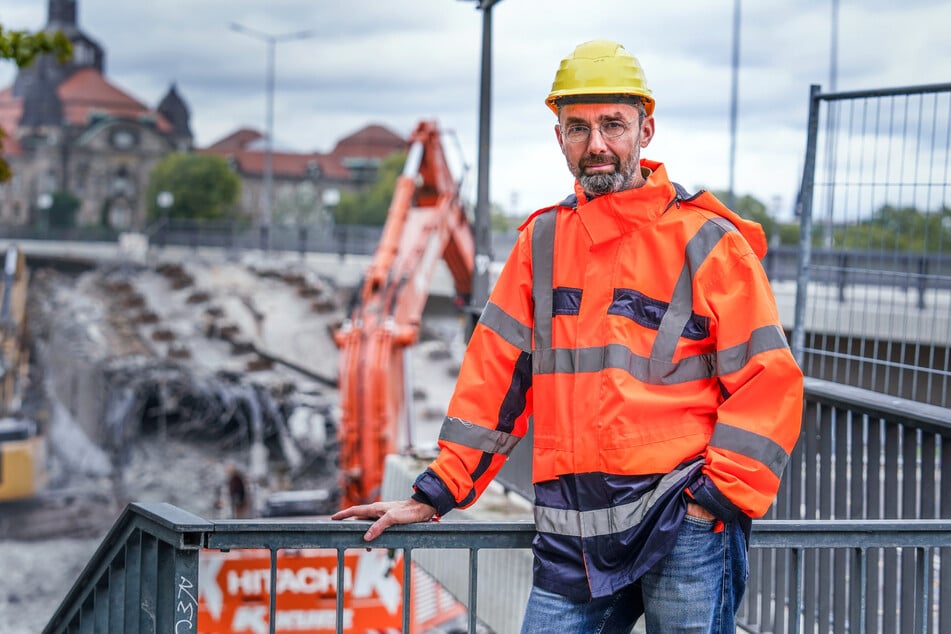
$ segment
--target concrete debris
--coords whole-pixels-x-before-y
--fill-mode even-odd
[[[49,474],[48,489],[34,499],[0,506],[0,564],[9,573],[0,583],[0,623],[16,623],[25,632],[40,631],[100,540],[128,502],[167,502],[209,519],[234,517],[239,511],[230,491],[231,478],[240,472],[244,495],[239,513],[261,516],[331,513],[338,507],[337,448],[339,409],[336,379],[339,355],[331,333],[342,320],[348,293],[304,263],[260,255],[237,260],[206,262],[197,255],[174,260],[112,266],[76,273],[45,268],[31,271],[28,329],[33,343],[29,381],[20,416],[35,421],[47,433]],[[416,354],[410,354],[415,380],[427,389],[415,390],[412,406],[421,412],[416,428],[409,430],[409,446],[433,446],[454,379],[452,366],[461,354],[461,325],[449,298],[436,298],[435,311],[424,322]]]

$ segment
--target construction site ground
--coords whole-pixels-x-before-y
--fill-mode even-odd
[[[41,266],[31,269],[28,329],[33,340],[29,384],[24,386],[21,415],[35,418],[45,431],[48,445],[48,484],[35,498],[0,505],[0,633],[39,633],[128,501],[168,502],[207,518],[232,517],[225,490],[229,464],[242,471],[251,490],[252,514],[267,514],[269,493],[290,490],[313,491],[315,508],[327,513],[334,511],[336,486],[337,351],[330,333],[342,318],[351,290],[332,276],[319,275],[302,260],[257,254],[212,260],[196,255],[171,259],[158,253],[141,262],[120,262],[79,271]],[[418,448],[433,447],[461,356],[463,323],[449,299],[432,297],[418,344],[412,351],[416,424],[412,436]]]

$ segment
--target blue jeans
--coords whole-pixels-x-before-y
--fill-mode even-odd
[[[722,532],[713,532],[714,522],[688,516],[684,520],[673,551],[636,582],[611,595],[586,602],[576,603],[563,596],[533,587],[528,602],[521,634],[614,634],[629,633],[640,617],[644,615],[648,634],[686,633],[707,634],[735,634],[735,614],[743,595],[748,574],[748,560],[745,538],[738,522],[727,523]]]

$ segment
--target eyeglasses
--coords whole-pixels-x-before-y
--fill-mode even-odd
[[[570,124],[563,127],[561,132],[564,139],[570,143],[578,143],[588,141],[592,130],[591,126],[580,124]],[[598,130],[603,138],[610,139],[618,138],[628,131],[630,125],[636,121],[625,122],[620,120],[611,120],[597,125]]]

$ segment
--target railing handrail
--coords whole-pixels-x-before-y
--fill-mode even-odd
[[[951,408],[943,407],[881,393],[840,383],[808,377],[804,379],[805,396],[806,400],[837,408],[861,411],[872,418],[880,418],[890,423],[908,425],[921,430],[941,435],[951,435]]]
[[[370,522],[304,519],[224,520],[207,520],[167,503],[133,504],[127,506],[80,575],[43,632],[60,632],[72,620],[104,575],[108,575],[114,558],[137,529],[180,550],[261,548],[272,550],[306,548],[360,549],[369,546],[362,538]],[[750,545],[754,548],[775,548],[799,550],[829,548],[930,548],[951,546],[951,520],[754,520]],[[508,549],[529,548],[536,531],[532,521],[444,521],[392,527],[371,543],[374,548],[409,549]]]

